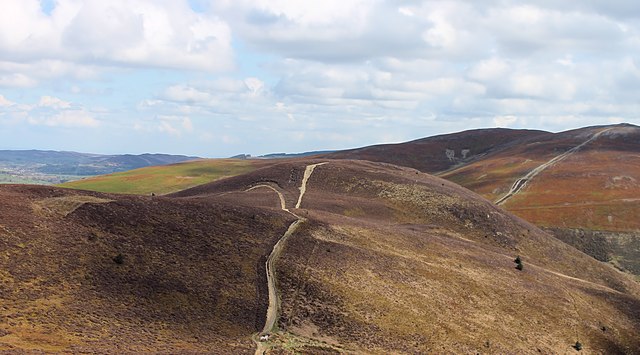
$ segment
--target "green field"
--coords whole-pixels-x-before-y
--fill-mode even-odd
[[[160,195],[175,192],[223,178],[238,175],[252,171],[259,167],[264,161],[225,159],[206,159],[169,165],[149,167],[83,179],[58,185],[62,187],[94,191],[110,193],[135,194],[142,195],[154,193]]]

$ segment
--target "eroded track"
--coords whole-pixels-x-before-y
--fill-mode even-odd
[[[612,130],[610,128],[599,131],[588,139],[580,144],[557,156],[532,170],[524,176],[516,180],[510,188],[509,192],[496,201],[495,202],[496,205],[502,205],[509,199],[522,190],[530,180],[546,169],[575,153],[587,144],[598,138],[599,136],[607,131]]]
[[[265,263],[269,298],[269,303],[266,316],[265,324],[261,332],[254,335],[253,339],[256,344],[256,355],[261,355],[265,353],[267,349],[267,345],[260,339],[264,336],[268,336],[273,330],[279,317],[280,301],[277,290],[275,264],[281,253],[287,240],[306,219],[290,211],[287,207],[283,194],[275,188],[269,185],[257,185],[246,191],[249,191],[258,188],[268,188],[276,192],[279,198],[282,210],[291,214],[297,218],[288,228],[287,230],[274,246]],[[300,192],[295,208],[300,208],[307,186],[308,181],[316,167],[327,163],[319,163],[306,166],[302,181],[299,188]]]

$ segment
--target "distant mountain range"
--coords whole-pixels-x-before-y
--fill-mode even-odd
[[[241,154],[230,157],[230,159],[272,159],[295,158],[299,158],[306,157],[323,154],[330,154],[336,151],[330,150],[326,150],[324,151],[314,151],[298,153],[273,153],[257,156],[253,156],[249,154]]]
[[[0,182],[58,183],[81,177],[107,174],[151,166],[170,164],[197,159],[199,157],[179,155],[157,154],[148,154],[134,155],[130,154],[118,155],[106,155],[59,151],[29,150],[0,150]]]

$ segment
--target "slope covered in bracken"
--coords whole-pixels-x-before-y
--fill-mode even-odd
[[[614,127],[603,132],[599,137],[559,163],[547,169],[533,180],[529,186],[504,206],[536,224],[548,226],[581,227],[589,229],[619,231],[640,230],[640,220],[633,218],[640,215],[640,127]]]
[[[587,143],[546,168],[529,181],[519,192],[504,202],[503,207],[536,225],[548,228],[565,241],[580,248],[600,260],[613,262],[616,266],[640,275],[640,221],[637,217],[640,213],[640,128],[631,124],[587,128],[559,133],[527,141],[446,173],[440,176],[464,186],[492,200],[496,200],[507,193],[515,181],[534,169],[582,144]]]
[[[640,286],[626,274],[597,261],[458,185],[408,168],[363,161],[302,159],[283,162],[163,197],[120,196],[46,187],[0,186],[0,304],[0,350],[71,352],[175,352],[253,353],[255,334],[263,328],[269,300],[265,269],[266,258],[294,220],[299,226],[289,235],[274,263],[275,287],[280,300],[276,328],[261,348],[272,354],[353,352],[360,353],[569,353],[578,340],[586,351],[597,353],[632,353],[640,348]],[[517,271],[513,259],[520,255],[524,269]]]

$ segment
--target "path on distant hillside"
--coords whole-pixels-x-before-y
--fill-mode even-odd
[[[281,209],[295,216],[298,219],[292,223],[287,230],[274,246],[265,263],[269,298],[269,303],[266,316],[265,324],[262,331],[258,334],[254,335],[253,339],[256,344],[256,355],[263,355],[267,349],[266,344],[260,340],[260,336],[268,335],[273,329],[278,319],[280,303],[275,282],[276,278],[275,263],[279,257],[286,241],[306,219],[290,211],[286,206],[286,202],[282,193],[275,188],[269,185],[264,184],[255,186],[245,191],[249,191],[261,187],[265,187],[274,191],[278,194],[281,205]],[[295,208],[300,208],[303,197],[306,191],[307,183],[315,168],[326,163],[318,163],[306,166],[305,172],[299,188],[300,192]]]
[[[509,190],[509,192],[495,202],[496,205],[501,205],[516,194],[521,191],[530,180],[547,168],[573,154],[587,144],[596,139],[603,133],[612,129],[613,128],[607,128],[596,133],[588,139],[580,144],[557,156],[532,170],[524,176],[516,180]]]

